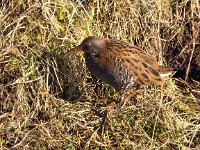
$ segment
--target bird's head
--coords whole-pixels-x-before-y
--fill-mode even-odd
[[[85,38],[80,45],[71,49],[70,51],[83,51],[86,55],[89,54],[95,57],[98,57],[103,49],[105,48],[105,39],[94,36],[90,36],[90,37]]]

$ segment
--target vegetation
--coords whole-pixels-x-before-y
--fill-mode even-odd
[[[63,1],[59,0],[25,0],[2,0],[0,4],[0,128],[0,149],[116,149],[200,149],[200,32],[200,4],[198,0],[181,0],[177,1],[169,0],[139,0],[135,1],[129,0],[94,0],[90,1],[74,0]],[[68,53],[69,49],[78,44],[88,35],[96,35],[101,37],[118,39],[137,45],[158,59],[160,64],[174,67],[177,72],[173,78],[167,79],[163,88],[155,86],[147,86],[134,90],[137,94],[122,108],[118,102],[121,97],[113,88],[99,81],[89,73],[86,67],[82,53]]]

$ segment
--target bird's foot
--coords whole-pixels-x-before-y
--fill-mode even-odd
[[[137,93],[133,91],[126,94],[123,94],[120,102],[121,109],[123,109],[127,103],[130,105],[131,105],[131,99],[137,95]]]

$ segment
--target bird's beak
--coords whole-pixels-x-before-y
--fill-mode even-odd
[[[71,49],[69,50],[71,51],[80,51],[78,52],[82,51],[82,46],[80,45],[75,47]]]
[[[82,50],[82,46],[80,45],[78,46],[77,46],[68,50],[67,53],[70,54],[73,52],[81,52]]]
[[[68,50],[67,53],[78,52],[82,51],[82,46],[80,45],[78,46],[77,46]]]
[[[73,48],[70,49],[67,53],[77,52],[81,52],[82,50],[82,46],[80,45],[78,46],[77,46]]]

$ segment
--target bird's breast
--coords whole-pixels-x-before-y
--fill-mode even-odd
[[[137,76],[133,73],[132,73],[128,67],[124,65],[123,59],[122,59],[113,53],[109,52],[102,56],[101,59],[98,60],[99,64],[101,64],[105,69],[106,67],[107,72],[108,72],[114,76],[115,80],[119,83],[121,87],[120,88],[122,92],[123,90],[126,89],[133,87],[134,84],[137,78]]]
[[[84,53],[85,61],[86,61],[86,65],[89,71],[95,76],[101,80],[115,88],[118,91],[122,90],[121,89],[121,84],[117,79],[115,75],[111,72],[110,71],[110,67],[105,66],[104,63],[102,63],[101,59],[97,59],[93,57],[93,56],[88,53]]]

